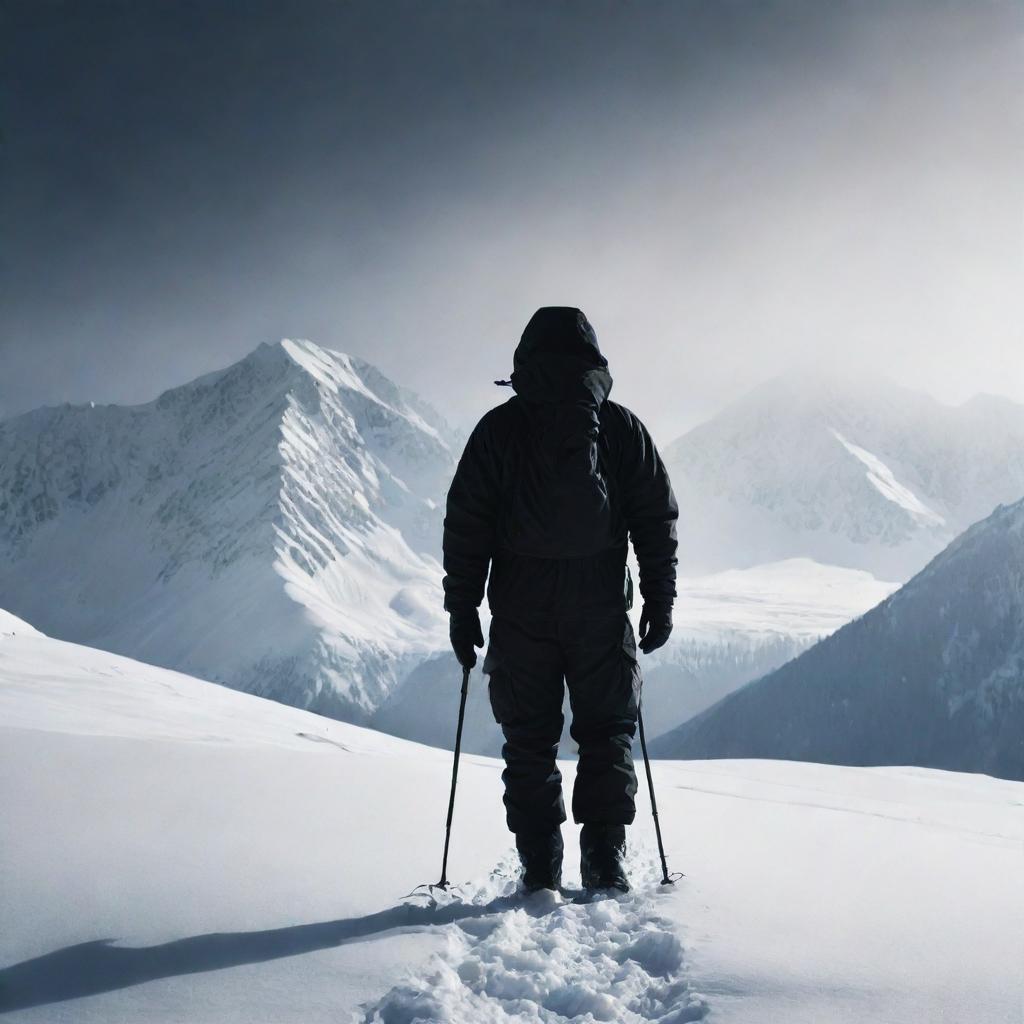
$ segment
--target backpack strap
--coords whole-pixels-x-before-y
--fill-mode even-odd
[[[608,449],[609,441],[606,431],[600,430],[597,442],[598,462],[606,483],[613,522],[617,524],[622,516],[621,508],[618,504],[619,491],[618,480],[610,465],[609,459],[610,453]],[[632,576],[627,561],[624,577],[624,594],[626,611],[632,609],[634,601],[634,586]],[[602,403],[602,412],[606,406]]]

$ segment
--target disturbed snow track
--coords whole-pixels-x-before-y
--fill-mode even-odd
[[[441,899],[445,905],[454,900],[476,907],[493,908],[493,912],[470,916],[445,927],[449,945],[422,975],[409,977],[376,1002],[363,1008],[355,1020],[370,1024],[408,1024],[432,1022],[451,1024],[504,1024],[510,1022],[614,1021],[623,1024],[680,1024],[704,1019],[708,1004],[686,982],[682,946],[671,924],[657,913],[657,876],[652,859],[636,855],[631,866],[636,889],[626,896],[600,896],[588,902],[570,902],[560,894],[545,892],[521,898],[516,896],[514,862],[509,858],[487,881]]]

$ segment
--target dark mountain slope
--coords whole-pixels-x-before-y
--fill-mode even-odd
[[[967,530],[915,577],[882,604],[774,672],[731,695],[651,745],[657,756],[680,758],[774,758],[858,765],[907,764],[984,773],[1024,780],[1024,501],[1017,501]]]

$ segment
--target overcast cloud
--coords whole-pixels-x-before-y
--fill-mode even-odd
[[[538,304],[579,304],[593,321],[617,379],[613,396],[637,409],[664,442],[767,376],[804,366],[874,370],[953,402],[985,390],[1024,400],[1024,7],[1011,2],[559,3],[8,3],[4,5],[3,310],[0,325],[0,415],[60,401],[139,401],[242,356],[262,341],[293,335],[364,356],[465,424],[501,397],[489,382],[507,374],[518,333]]]

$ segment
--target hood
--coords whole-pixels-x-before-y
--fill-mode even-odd
[[[565,404],[572,403],[600,404],[607,398],[612,386],[607,360],[600,352],[595,332],[582,311],[573,307],[542,307],[530,318],[515,352],[511,383],[517,394],[529,402]]]

